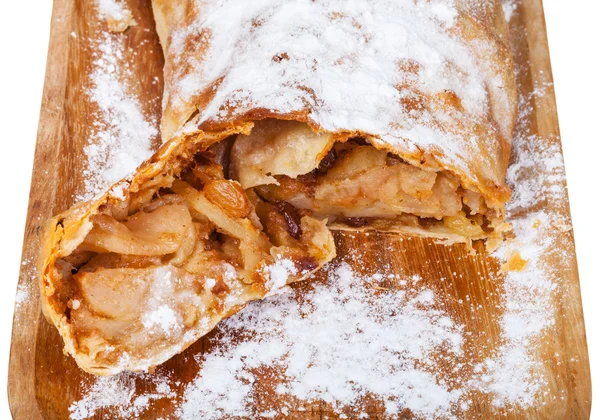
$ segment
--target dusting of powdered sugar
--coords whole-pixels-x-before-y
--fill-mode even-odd
[[[84,192],[78,198],[82,200],[89,200],[106,189],[110,185],[129,175],[145,160],[152,155],[151,142],[158,135],[157,122],[143,114],[141,103],[130,91],[130,87],[125,80],[131,80],[129,66],[124,58],[125,42],[123,34],[105,32],[101,34],[92,46],[95,55],[88,93],[91,100],[98,108],[92,119],[93,131],[84,150],[88,162],[84,173]],[[98,2],[100,13],[116,13],[124,7],[119,3],[105,0]]]
[[[117,21],[125,19],[129,16],[130,12],[122,2],[118,0],[96,0],[96,2],[101,19],[112,19]]]
[[[499,258],[505,262],[516,249],[522,258],[528,262],[524,271],[508,273],[503,284],[504,293],[503,298],[505,308],[500,320],[503,343],[494,351],[494,355],[476,366],[476,372],[481,375],[475,382],[475,386],[492,396],[493,404],[500,407],[510,406],[531,407],[536,403],[540,392],[547,383],[543,370],[543,361],[537,353],[536,340],[545,329],[554,325],[555,308],[552,299],[557,285],[556,280],[547,269],[543,258],[553,245],[553,237],[547,233],[550,221],[546,213],[531,213],[527,217],[512,221],[517,243],[504,243],[497,252]]]
[[[29,293],[27,289],[27,285],[19,284],[17,288],[17,292],[15,298],[15,304],[18,306],[24,302],[29,298]]]
[[[442,162],[461,169],[470,178],[483,177],[501,183],[493,171],[472,167],[470,156],[495,154],[497,143],[509,135],[511,106],[503,80],[496,75],[507,68],[490,68],[495,64],[488,57],[496,55],[496,39],[486,39],[482,36],[472,43],[460,38],[455,27],[460,11],[453,0],[331,0],[327,2],[259,0],[248,2],[241,0],[229,0],[217,2],[196,2],[198,20],[174,32],[169,45],[164,108],[174,112],[181,121],[165,120],[163,139],[170,139],[178,129],[193,131],[206,121],[222,121],[260,108],[283,114],[309,111],[308,118],[323,129],[332,132],[365,132],[407,153],[443,150]],[[490,96],[494,99],[493,115],[503,136],[491,131],[483,134],[472,125],[487,118],[490,109]],[[461,102],[461,112],[454,112],[452,107],[434,105],[436,98],[449,92],[456,94]],[[197,106],[199,95],[211,91],[211,99],[188,124],[183,126]],[[207,52],[199,55],[197,49],[206,44]]]
[[[290,277],[298,274],[298,270],[292,260],[281,258],[277,258],[275,262],[267,267],[268,279],[267,285],[270,291],[271,292],[275,292],[287,285]]]
[[[136,418],[148,409],[152,401],[168,398],[174,398],[177,394],[172,390],[168,377],[163,377],[159,375],[137,374],[126,373],[117,376],[103,377],[96,378],[91,385],[86,386],[82,399],[72,404],[69,408],[71,420],[83,420],[96,416],[99,410],[111,409],[114,417],[125,418]],[[153,383],[153,391],[137,396],[136,379],[145,379]]]
[[[503,0],[502,3],[502,7],[505,18],[507,22],[510,22],[512,18],[514,12],[516,11],[517,7],[517,0]]]
[[[551,83],[539,81],[545,79],[540,73],[532,93],[519,96],[519,112],[512,153],[512,162],[507,174],[507,182],[513,191],[512,201],[507,205],[507,217],[513,226],[514,239],[503,243],[495,254],[504,263],[516,252],[528,263],[523,271],[509,271],[503,281],[503,299],[504,311],[500,320],[503,342],[490,358],[475,367],[479,375],[474,381],[475,386],[492,396],[494,405],[500,407],[531,407],[537,404],[540,396],[548,383],[548,373],[544,369],[544,361],[538,352],[540,339],[546,330],[554,325],[557,317],[554,296],[562,283],[558,273],[565,257],[556,244],[559,237],[568,228],[557,210],[567,201],[565,169],[559,143],[556,138],[544,138],[531,133],[531,117],[534,99],[546,96]],[[504,2],[504,5],[514,5],[514,2]],[[555,260],[551,265],[549,259]]]
[[[37,298],[35,294],[35,289],[37,286],[38,271],[35,262],[35,258],[24,258],[21,264],[21,271],[16,293],[15,298],[15,312],[21,305],[25,305],[31,301],[34,297]],[[17,322],[17,316],[13,322]]]
[[[176,282],[179,280],[173,275],[172,267],[168,266],[156,268],[152,276],[153,280],[150,286],[149,300],[145,304],[147,309],[141,319],[143,325],[149,334],[153,334],[157,333],[171,336],[176,333],[180,333],[183,329],[183,324],[181,315],[170,306],[175,302],[179,302],[182,298],[176,293]]]
[[[421,286],[419,276],[403,279],[396,275],[361,276],[344,263],[330,270],[328,281],[303,296],[301,304],[290,294],[279,295],[264,301],[252,303],[248,308],[222,323],[219,329],[225,333],[217,348],[199,359],[201,369],[196,378],[185,390],[184,401],[177,413],[181,419],[215,419],[232,416],[254,418],[258,415],[252,406],[254,370],[265,366],[274,367],[285,377],[275,392],[302,400],[323,400],[336,407],[357,406],[367,394],[376,394],[385,401],[386,410],[390,415],[409,407],[417,415],[432,417],[447,414],[463,394],[460,390],[451,389],[428,363],[418,364],[436,355],[445,354],[454,359],[462,356],[462,327],[455,324],[449,316],[434,305],[439,298],[430,290]],[[407,285],[401,290],[376,291],[375,287],[390,277]]]
[[[142,318],[142,323],[146,329],[151,330],[156,327],[158,327],[165,333],[169,335],[173,329],[181,328],[176,312],[167,305],[162,305],[152,311],[145,313]]]

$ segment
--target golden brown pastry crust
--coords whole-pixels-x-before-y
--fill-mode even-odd
[[[511,138],[516,118],[516,87],[513,72],[512,54],[507,41],[508,28],[499,1],[458,0],[446,3],[455,5],[457,15],[452,26],[440,33],[468,50],[486,91],[485,107],[468,113],[459,97],[448,85],[435,92],[427,92],[419,81],[414,82],[420,63],[399,63],[394,77],[397,89],[418,100],[414,103],[389,103],[389,108],[400,107],[427,110],[427,119],[443,110],[443,116],[425,122],[410,111],[394,122],[387,133],[373,132],[356,124],[348,129],[325,126],[323,113],[336,117],[336,109],[323,110],[322,104],[329,100],[312,87],[316,78],[324,85],[332,80],[309,68],[294,67],[295,75],[292,79],[295,89],[286,89],[284,93],[289,102],[304,104],[285,110],[275,107],[269,108],[258,100],[253,103],[253,92],[250,88],[244,101],[236,100],[240,90],[228,92],[225,81],[243,66],[234,54],[221,64],[222,71],[205,79],[202,67],[215,41],[214,1],[200,2],[190,0],[179,2],[175,9],[168,0],[153,0],[155,15],[166,57],[164,107],[162,134],[165,141],[178,136],[195,136],[197,130],[234,129],[254,121],[270,118],[305,122],[316,131],[332,133],[340,138],[363,137],[376,147],[387,150],[419,168],[424,156],[431,156],[440,167],[458,176],[464,188],[479,190],[490,206],[498,208],[500,213],[510,197],[510,191],[504,181],[510,154]],[[418,142],[404,136],[403,128],[394,132],[394,125],[434,128],[440,132],[451,133],[454,139],[452,143]],[[237,35],[237,40],[258,38],[266,23],[247,24]],[[181,82],[196,78],[199,89],[183,95],[180,90]],[[287,44],[282,60],[304,53],[300,40],[297,49]],[[242,46],[235,53],[259,51],[264,46],[241,42]],[[341,10],[326,15],[332,23],[347,11],[337,2]],[[359,3],[367,9],[379,7],[379,1]],[[272,92],[262,92],[262,96],[274,95],[281,86],[273,82]],[[276,35],[289,41],[295,36],[292,32]],[[246,16],[248,21],[257,22],[268,17]],[[355,41],[348,36],[346,48],[352,51]],[[294,30],[282,24],[278,29],[284,32]],[[359,29],[364,23],[357,19],[353,24]],[[302,58],[306,61],[321,59],[316,56]],[[459,66],[449,58],[449,66]],[[426,2],[416,1],[420,8]],[[459,73],[463,68],[449,69]],[[351,90],[351,85],[340,84]],[[306,100],[306,91],[312,100]],[[351,95],[352,91],[339,93]],[[389,79],[381,83],[392,83]]]

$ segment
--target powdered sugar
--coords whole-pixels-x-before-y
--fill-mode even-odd
[[[504,294],[503,298],[505,309],[500,320],[503,342],[495,351],[494,356],[486,360],[476,368],[482,373],[477,386],[483,391],[492,395],[494,404],[500,407],[508,405],[526,407],[533,406],[536,402],[540,392],[547,383],[547,379],[543,370],[543,361],[537,353],[536,341],[544,330],[554,324],[555,310],[552,299],[553,293],[557,286],[556,280],[546,267],[544,256],[551,250],[553,239],[549,234],[549,217],[544,213],[533,213],[522,219],[513,220],[517,243],[506,243],[496,252],[501,260],[506,260],[516,248],[522,258],[528,261],[526,269],[520,272],[509,272],[504,281]]]
[[[290,276],[298,275],[298,270],[294,264],[291,260],[287,259],[277,258],[275,263],[267,267],[267,270],[269,275],[268,286],[270,291],[274,292],[283,287],[288,283]]]
[[[14,317],[15,326],[18,318],[17,311],[20,306],[28,303],[32,299],[37,298],[36,292],[38,272],[34,258],[27,258],[25,256],[21,264],[22,266],[20,277],[15,296],[15,319]]]
[[[122,182],[120,183],[112,186],[110,192],[110,194],[112,197],[122,201],[126,198],[125,195],[125,190],[128,186],[128,182]]]
[[[122,20],[127,18],[130,13],[130,11],[125,7],[121,1],[117,0],[96,0],[101,19],[112,19],[118,21]]]
[[[84,172],[85,192],[78,198],[87,200],[104,191],[106,187],[130,174],[146,159],[152,154],[151,145],[152,139],[158,135],[157,122],[149,119],[143,114],[139,100],[130,94],[130,89],[126,82],[129,66],[123,57],[125,42],[122,34],[104,33],[98,37],[97,45],[93,46],[97,52],[93,71],[90,77],[91,86],[88,92],[90,98],[98,107],[98,112],[93,117],[94,131],[84,150],[88,162]],[[115,13],[123,8],[120,4],[113,1],[99,1],[100,11]]]
[[[122,418],[136,418],[147,409],[152,401],[167,398],[173,398],[175,395],[166,377],[155,377],[151,380],[155,386],[153,392],[136,397],[136,378],[141,378],[145,375],[123,374],[118,376],[97,378],[85,393],[82,399],[72,404],[69,408],[71,420],[82,420],[93,417],[100,409],[113,408],[115,414]]]
[[[481,374],[476,385],[493,396],[493,403],[498,407],[514,406],[529,407],[535,405],[548,381],[547,374],[537,345],[545,330],[554,325],[556,314],[554,295],[560,286],[561,279],[557,274],[564,256],[556,246],[558,238],[563,232],[556,227],[562,223],[562,218],[557,211],[567,200],[563,160],[559,144],[556,139],[540,137],[531,133],[531,123],[532,101],[547,94],[548,83],[544,83],[528,95],[521,94],[519,101],[519,117],[513,145],[513,161],[508,171],[507,180],[513,191],[513,199],[507,206],[507,215],[513,226],[515,238],[502,244],[495,255],[504,262],[516,251],[528,263],[523,271],[509,271],[504,280],[504,311],[501,320],[503,342],[492,357],[476,367]],[[545,205],[542,210],[536,210],[541,202]],[[547,264],[551,258],[553,263]]]
[[[149,301],[144,303],[148,309],[142,316],[142,322],[149,334],[158,333],[165,334],[169,336],[175,332],[182,329],[182,321],[181,316],[169,305],[173,302],[178,302],[185,298],[175,293],[176,289],[174,282],[178,280],[173,276],[172,267],[157,267],[153,276],[153,281],[151,285],[150,296]]]
[[[15,304],[18,306],[29,298],[29,293],[26,286],[21,284],[17,287],[17,292],[15,298]]]
[[[429,417],[444,414],[460,399],[461,391],[449,389],[426,363],[419,367],[416,361],[426,361],[435,355],[448,354],[460,358],[462,341],[461,328],[445,313],[432,307],[437,299],[431,290],[420,287],[418,278],[412,278],[407,289],[378,293],[374,288],[381,280],[358,275],[345,263],[331,270],[328,283],[317,287],[303,298],[305,303],[300,304],[290,295],[280,295],[263,302],[255,303],[221,325],[226,335],[218,348],[203,357],[200,371],[195,381],[188,386],[178,415],[183,419],[216,419],[227,415],[253,417],[252,396],[253,370],[264,366],[275,367],[286,378],[276,389],[276,393],[304,400],[323,400],[336,406],[357,406],[367,394],[376,394],[387,402],[388,412],[393,413],[399,409],[410,408],[415,414]],[[234,338],[244,337],[241,343],[235,343]]]
[[[288,89],[280,75],[280,69],[269,64],[278,51],[272,50],[276,45],[281,51],[295,51],[294,46],[304,48],[306,57],[321,57],[324,65],[336,62],[346,54],[353,54],[353,65],[347,83],[352,84],[353,89],[340,89],[339,82],[342,78],[336,77],[330,92],[325,91],[318,97],[327,101],[335,101],[327,107],[346,110],[348,106],[336,103],[342,100],[333,90],[351,92],[357,89],[378,87],[381,95],[395,97],[398,93],[381,83],[395,73],[398,59],[411,59],[424,65],[423,79],[427,79],[426,87],[437,93],[442,86],[451,86],[459,92],[469,111],[485,105],[485,90],[474,60],[467,48],[449,37],[439,26],[452,27],[458,14],[452,1],[416,2],[408,1],[382,2],[374,7],[361,2],[344,5],[331,1],[323,11],[321,5],[297,1],[283,3],[277,7],[270,0],[260,0],[241,7],[237,1],[226,1],[206,8],[198,23],[203,28],[210,28],[212,45],[198,74],[209,83],[221,76],[235,54],[238,66],[224,83],[233,83],[253,92],[254,106],[261,106],[263,101],[269,101],[265,106],[271,109],[281,108],[285,111],[292,111],[294,104],[284,102],[297,95],[291,94],[271,98],[269,86],[263,85],[277,81],[280,89]],[[238,38],[246,29],[249,17],[253,17],[261,23],[252,41],[266,50],[257,58],[257,50]],[[204,87],[203,82],[188,75],[179,86],[178,92],[184,102]],[[459,80],[457,74],[444,71],[448,59],[460,61],[456,64],[469,73],[469,79]],[[296,37],[277,39],[277,45],[272,41],[276,28],[289,24],[298,29],[289,30]],[[190,32],[199,30],[196,25],[181,33],[177,33],[173,41],[173,48],[180,51],[182,44]],[[363,57],[352,49],[357,44],[345,42],[348,35],[363,41]],[[396,54],[386,58],[390,38],[398,41]],[[380,95],[362,95],[365,101],[381,100]],[[381,54],[377,61],[380,68],[373,68],[373,54]],[[210,107],[203,113],[207,116],[219,115]],[[310,33],[322,33],[320,45]],[[327,15],[336,13],[339,19],[328,20]],[[340,70],[348,70],[350,63],[342,63]],[[369,108],[379,109],[380,102],[370,104]],[[301,71],[290,66],[289,72],[297,74]],[[375,124],[362,115],[361,122]],[[255,77],[259,69],[268,73]],[[222,99],[215,99],[214,105],[222,103]],[[330,88],[324,84],[318,91]],[[343,116],[345,125],[350,116]],[[225,22],[220,16],[229,16]],[[226,93],[235,91],[232,86]],[[271,73],[275,78],[265,77]]]
[[[503,0],[502,2],[502,6],[505,18],[508,23],[512,18],[513,14],[516,10],[517,9],[517,5],[516,0]]]
[[[175,328],[179,327],[177,315],[174,310],[167,305],[161,305],[156,309],[143,315],[142,322],[145,328],[151,330],[155,327],[159,327],[164,332],[168,334]]]

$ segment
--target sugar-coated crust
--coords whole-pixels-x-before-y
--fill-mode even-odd
[[[516,85],[514,80],[512,54],[508,44],[508,29],[499,0],[478,1],[472,0],[402,1],[312,2],[308,7],[298,2],[260,1],[223,21],[221,14],[236,9],[237,0],[223,2],[186,0],[173,5],[170,0],[153,0],[155,16],[166,58],[162,132],[165,141],[178,136],[196,136],[199,130],[216,131],[266,118],[274,118],[306,122],[316,131],[364,137],[375,146],[394,153],[417,167],[425,157],[432,157],[439,166],[459,176],[464,187],[481,191],[489,205],[501,210],[510,197],[510,191],[505,182],[512,134],[516,118]],[[363,46],[376,36],[369,25],[378,25],[377,16],[384,9],[390,14],[391,22],[411,28],[410,13],[414,8],[417,21],[423,28],[422,38],[431,35],[432,52],[447,60],[450,74],[466,73],[457,82],[449,75],[447,84],[428,85],[427,70],[436,71],[435,64],[408,60],[390,72],[385,58],[401,47],[378,45],[371,64],[374,79],[383,86],[400,92],[392,98],[382,95],[374,100],[390,111],[381,118],[387,124],[380,126],[373,122],[379,116],[362,101],[352,101],[352,95],[360,86],[351,82],[356,73],[364,70],[350,58],[347,67],[325,61],[335,54],[306,47],[311,41],[324,39],[330,28],[346,33],[342,49],[348,57],[362,57],[371,52]],[[253,80],[241,81],[239,75],[252,68],[261,69],[271,83],[255,84]],[[301,21],[310,36],[294,27],[293,14],[286,11],[298,7],[298,14],[310,13],[311,19]],[[483,89],[482,104],[466,109],[473,86]],[[351,99],[337,101],[321,86],[335,86],[340,97]],[[418,103],[399,103],[398,94],[417,98]],[[450,23],[437,23],[445,18],[438,10],[454,16]],[[228,39],[228,54],[217,54]],[[362,37],[353,36],[355,29]],[[418,73],[418,65],[426,73]],[[352,24],[343,24],[345,18]]]

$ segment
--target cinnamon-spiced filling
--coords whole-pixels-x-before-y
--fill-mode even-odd
[[[157,178],[124,200],[105,205],[90,220],[92,226],[80,245],[69,255],[58,260],[52,272],[55,302],[66,315],[79,350],[86,353],[100,365],[116,365],[130,357],[138,359],[152,358],[182,342],[193,341],[193,331],[208,332],[215,320],[231,314],[247,301],[259,298],[315,269],[334,250],[326,226],[307,212],[264,202],[253,193],[246,194],[238,182],[225,179],[222,166],[213,161],[214,155],[206,153],[196,156],[196,161],[177,175],[165,175]],[[283,259],[290,277],[282,280],[273,276],[270,267]]]
[[[339,139],[329,135],[315,133],[307,125],[295,122],[268,120],[258,122],[249,136],[240,135],[234,142],[231,157],[232,175],[246,188],[254,188],[258,195],[270,202],[284,201],[300,209],[308,209],[335,224],[345,224],[351,227],[361,227],[386,221],[397,226],[418,227],[444,234],[457,235],[475,239],[487,236],[502,219],[497,209],[490,209],[479,192],[463,188],[458,177],[442,169],[431,159],[418,167],[405,162],[396,155],[376,148],[361,138]]]

